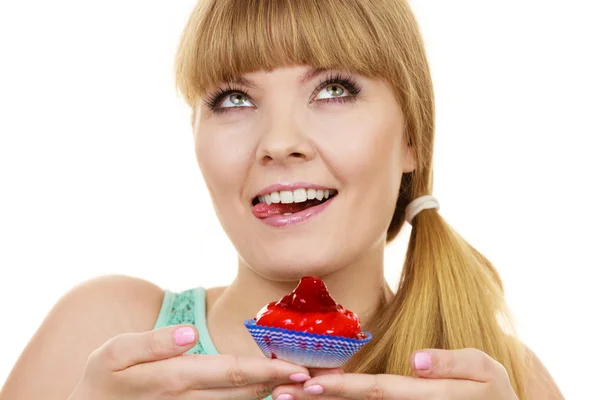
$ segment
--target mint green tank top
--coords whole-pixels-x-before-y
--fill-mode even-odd
[[[162,304],[154,329],[181,324],[190,324],[195,326],[199,333],[199,338],[198,342],[194,347],[187,351],[188,354],[199,354],[214,355],[219,354],[214,345],[209,335],[206,319],[206,293],[204,288],[196,288],[178,293],[171,292],[166,289]],[[263,400],[272,400],[271,395]]]

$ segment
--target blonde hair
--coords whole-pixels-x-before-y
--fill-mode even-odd
[[[431,193],[433,184],[434,98],[430,71],[418,25],[406,0],[200,0],[189,19],[182,36],[176,59],[176,85],[192,109],[210,87],[256,70],[271,70],[284,66],[306,65],[327,69],[348,69],[364,76],[386,80],[393,90],[405,115],[407,142],[414,148],[417,166],[413,172],[403,175],[395,212],[387,233],[388,242],[394,239],[404,223],[405,208],[411,199]],[[375,338],[354,357],[345,369],[353,372],[412,375],[409,361],[412,351],[427,348],[478,348],[504,365],[519,399],[524,399],[525,363],[523,347],[508,330],[511,326],[500,278],[491,263],[453,230],[435,210],[424,210],[414,218],[406,259],[398,289],[380,317],[368,326]]]

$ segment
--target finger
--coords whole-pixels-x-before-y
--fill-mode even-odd
[[[262,399],[272,394],[272,399],[277,400],[348,400],[337,397],[323,396],[315,396],[309,395],[303,392],[303,387],[301,383],[289,384],[288,380],[281,382],[267,382],[250,385],[238,388],[227,388],[203,390],[201,392],[207,395],[207,399],[230,399],[235,400]],[[281,388],[276,394],[277,388]],[[335,372],[336,368],[331,370]]]
[[[295,393],[295,396],[291,396],[297,400],[303,398],[297,396],[307,396],[303,391],[303,386],[300,384],[295,384],[283,385],[283,384],[278,387],[277,395],[273,393],[273,399],[279,396],[282,396],[282,400],[285,400],[285,396],[281,395],[287,394],[289,399],[289,396]],[[343,370],[340,368],[308,368],[309,374],[310,376],[307,380],[311,377],[315,377],[330,374],[344,374]]]
[[[277,392],[273,394],[273,399],[275,399],[279,396],[283,396],[281,400],[286,400],[286,394],[288,399],[292,396],[296,400],[305,398],[312,395],[306,395],[303,391],[303,385],[299,384],[291,384],[289,385],[284,385],[278,386]],[[308,370],[311,377],[315,377],[330,374],[342,374],[345,372],[340,368],[309,368]]]
[[[429,400],[433,398],[439,398],[443,395],[450,399],[448,395],[454,384],[453,382],[466,383],[470,385],[479,385],[479,383],[468,381],[436,380],[429,380],[406,376],[392,375],[348,374],[330,374],[314,378],[304,383],[304,393],[314,395],[320,395],[337,396],[349,399],[368,399],[421,400]],[[459,387],[457,393],[461,393],[462,388]],[[467,387],[468,393],[472,390]],[[466,395],[463,399],[469,399]]]
[[[463,400],[478,400],[490,398],[486,391],[486,384],[465,380],[432,380],[394,375],[340,374],[331,374],[315,378],[305,383],[303,388],[298,385],[283,385],[274,389],[273,394],[273,400],[362,400],[366,399],[389,400],[429,400],[434,399]],[[317,390],[309,390],[313,387]]]
[[[201,393],[204,398],[213,400],[217,400],[221,399],[226,400],[236,400],[263,399],[272,394],[273,390],[281,383],[274,383],[262,382],[264,383],[252,384],[244,387],[226,388],[210,389],[206,390],[196,391],[197,393]]]
[[[150,385],[169,386],[175,386],[179,389],[209,389],[242,387],[261,383],[280,384],[298,382],[303,382],[309,379],[308,370],[304,367],[280,360],[261,357],[245,357],[229,355],[193,355],[187,354],[182,357],[167,359],[160,362],[141,364],[130,372],[135,372],[134,380],[146,382]]]
[[[480,382],[490,382],[499,376],[499,374],[506,374],[506,371],[502,365],[484,352],[476,349],[445,350],[435,349],[427,349],[418,351],[412,354],[410,362],[412,368],[415,373],[422,377],[429,378],[465,379]]]
[[[120,371],[137,364],[154,361],[162,360],[183,354],[195,345],[198,335],[196,328],[191,325],[176,325],[141,333],[128,333],[117,336],[111,339],[93,353],[91,357],[97,362],[101,363],[113,371]]]
[[[293,385],[282,385],[277,387],[273,390],[272,397],[273,400],[347,400],[347,398],[337,396],[319,395],[312,395],[304,392],[302,384],[295,384]]]
[[[222,387],[237,387],[246,386],[252,384],[270,382],[283,382],[306,381],[309,376],[309,371],[304,367],[280,360],[260,357],[243,357],[231,355],[209,355],[200,360],[206,365],[202,370],[202,377],[201,381],[197,375],[193,378],[203,387],[215,388]]]

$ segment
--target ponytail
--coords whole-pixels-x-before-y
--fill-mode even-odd
[[[502,364],[507,371],[514,389],[520,399],[525,400],[523,376],[524,368],[524,348],[510,333],[510,319],[504,300],[503,288],[498,274],[491,263],[451,228],[436,210],[428,209],[420,212],[414,219],[405,262],[398,288],[394,297],[386,306],[380,318],[369,322],[367,328],[373,332],[373,340],[360,351],[347,366],[347,370],[355,372],[412,375],[409,359],[413,351],[428,348],[450,349],[475,348],[483,351]],[[411,175],[405,175],[397,205],[396,214],[388,232],[388,240],[392,240],[402,225]]]

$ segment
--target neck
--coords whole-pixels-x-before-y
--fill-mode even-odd
[[[230,286],[223,291],[209,311],[209,327],[215,344],[220,352],[233,353],[247,353],[239,347],[234,350],[227,346],[225,336],[240,338],[246,336],[250,340],[243,344],[251,347],[251,338],[246,333],[241,321],[255,317],[258,311],[265,305],[270,302],[276,301],[293,290],[301,277],[291,282],[280,282],[267,279],[259,275],[240,260],[238,274]],[[383,271],[383,256],[385,243],[373,247],[360,258],[330,274],[319,276],[326,284],[331,295],[337,302],[355,313],[360,320],[363,327],[367,326],[372,317],[379,311],[385,301],[391,297],[391,291],[385,281]],[[246,354],[256,353],[255,349]],[[218,335],[219,339],[215,340]]]

